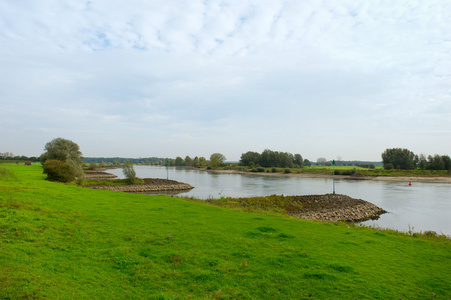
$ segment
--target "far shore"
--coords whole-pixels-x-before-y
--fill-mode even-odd
[[[373,176],[368,176],[356,177],[345,175],[334,175],[335,179],[360,180],[388,181],[407,182],[439,183],[451,183],[451,177],[405,177]],[[322,178],[331,179],[333,178],[332,174],[323,174],[301,173],[279,173],[257,172],[249,172],[234,170],[206,170],[204,171],[215,173],[219,173],[240,174],[244,175],[265,176],[290,177],[315,178]]]

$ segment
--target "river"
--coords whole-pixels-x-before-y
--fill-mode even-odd
[[[451,236],[451,184],[443,183],[423,183],[413,182],[411,187],[405,182],[359,180],[335,180],[335,191],[339,194],[343,194],[368,201],[388,211],[377,220],[364,221],[362,224],[384,228],[390,228],[406,232],[410,231],[421,232],[432,230],[440,234]],[[192,191],[176,194],[180,196],[190,196],[203,199],[227,196],[237,197],[264,196],[275,194],[294,195],[322,194],[333,193],[333,179],[247,175],[209,172],[173,167],[168,168],[155,166],[134,166],[137,176],[141,178],[166,178],[190,184],[195,187]],[[112,169],[107,171],[123,179],[122,169]]]

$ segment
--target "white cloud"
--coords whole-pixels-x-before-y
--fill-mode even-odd
[[[0,129],[15,127],[4,139],[6,147],[15,148],[15,138],[40,135],[29,148],[3,149],[11,152],[36,155],[47,141],[57,136],[70,137],[83,144],[85,155],[161,156],[210,155],[201,151],[223,152],[229,159],[237,160],[242,152],[267,148],[299,153],[314,160],[319,156],[342,156],[351,159],[380,159],[380,153],[389,146],[410,146],[420,151],[425,142],[434,152],[447,153],[451,145],[442,138],[451,128],[451,85],[449,79],[451,75],[451,3],[439,1],[371,2],[363,1],[131,1],[121,3],[102,0],[80,1],[29,1],[0,2],[0,96],[1,102]]]

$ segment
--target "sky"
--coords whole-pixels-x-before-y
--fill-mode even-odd
[[[16,155],[37,156],[44,152],[44,144],[59,136],[76,142],[85,157],[209,157],[213,153],[220,152],[230,161],[238,161],[242,153],[267,149],[300,154],[313,162],[316,158],[380,161],[382,152],[388,148],[406,148],[417,153],[451,155],[451,8],[451,0],[400,0],[256,1],[138,0],[118,1],[96,0],[0,0],[0,152],[11,152]]]

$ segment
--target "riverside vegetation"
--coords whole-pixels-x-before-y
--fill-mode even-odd
[[[394,231],[354,226],[349,224],[311,221],[270,214],[260,214],[207,205],[172,197],[132,194],[82,188],[76,185],[45,181],[41,165],[30,166],[5,164],[0,167],[0,295],[5,299],[39,298],[64,299],[293,299],[304,298],[331,299],[451,299],[451,247],[447,238],[433,234],[404,234]]]

